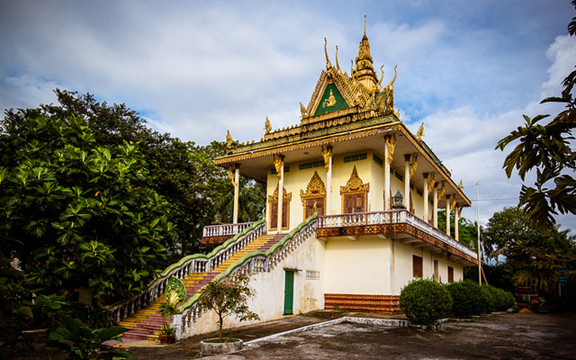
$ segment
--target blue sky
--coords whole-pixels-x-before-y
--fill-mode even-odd
[[[505,155],[494,150],[497,141],[522,123],[522,114],[535,115],[556,110],[538,104],[543,97],[559,94],[561,81],[576,64],[576,40],[567,36],[566,26],[575,12],[569,0],[475,1],[448,0],[312,1],[131,1],[3,0],[0,7],[0,109],[30,107],[55,101],[52,91],[55,87],[89,93],[109,103],[125,103],[147,118],[149,125],[160,131],[201,144],[224,139],[227,128],[240,141],[258,139],[262,136],[265,118],[269,117],[273,128],[281,128],[299,123],[299,102],[307,104],[325,63],[323,45],[326,36],[331,58],[338,44],[340,66],[347,71],[356,55],[363,30],[364,13],[368,16],[367,31],[376,68],[384,64],[385,82],[391,78],[394,66],[398,64],[398,77],[395,84],[395,99],[403,120],[414,132],[424,121],[426,141],[452,171],[456,182],[462,179],[469,198],[476,200],[476,183],[480,183],[480,211],[483,224],[497,210],[516,204],[521,182],[518,178],[507,179],[501,167]],[[574,215],[557,218],[565,227],[576,229]],[[473,208],[464,210],[464,217],[476,219],[476,201]]]

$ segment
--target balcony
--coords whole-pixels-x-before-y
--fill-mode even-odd
[[[387,236],[404,242],[429,247],[434,252],[446,252],[468,263],[467,265],[478,265],[477,252],[471,249],[429,224],[405,210],[385,211],[356,213],[322,216],[318,218],[317,238],[325,238],[343,236],[353,239],[365,235]]]

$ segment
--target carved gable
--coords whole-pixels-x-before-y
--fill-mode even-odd
[[[301,199],[304,204],[307,199],[318,198],[325,198],[326,194],[325,184],[324,183],[316,171],[315,172],[307,186],[306,192],[300,190]]]
[[[340,195],[346,194],[361,193],[365,193],[369,192],[370,188],[369,183],[364,184],[362,180],[359,177],[357,171],[356,166],[354,166],[351,176],[347,182],[345,186],[341,186],[340,191]]]

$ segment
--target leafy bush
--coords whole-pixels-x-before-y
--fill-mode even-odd
[[[481,288],[481,292],[483,296],[486,303],[486,307],[485,311],[489,313],[496,311],[506,311],[510,309],[516,309],[516,302],[514,296],[509,292],[495,287],[490,285],[483,285]]]
[[[457,282],[448,284],[446,287],[450,294],[453,300],[452,314],[457,317],[463,317],[468,318],[474,315],[479,315],[483,313],[485,308],[485,301],[480,289],[480,287],[476,282],[469,280]]]
[[[400,297],[400,307],[412,324],[431,326],[435,325],[437,321],[448,314],[452,308],[452,297],[445,287],[431,280],[419,279],[411,282],[402,289]]]

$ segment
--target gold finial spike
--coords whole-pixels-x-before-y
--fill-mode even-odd
[[[324,48],[325,52],[326,62],[327,69],[331,68],[332,66],[328,56],[327,49],[327,40],[325,36],[324,41],[325,39],[325,44]]]
[[[354,65],[353,67],[354,63],[352,59],[351,62],[351,71],[350,75],[353,76],[354,70]]]
[[[381,77],[379,81],[378,82],[378,87],[380,87],[383,79],[384,77],[384,65],[382,65],[380,69],[381,71]]]
[[[367,14],[365,14],[364,17],[364,36],[366,36],[366,28],[367,18]]]
[[[459,189],[462,190],[464,186],[463,183],[463,181],[461,180],[458,186]]]
[[[335,57],[337,58],[335,58],[338,71],[341,73],[341,69],[339,65],[338,56],[338,47],[336,44],[336,53]]]

